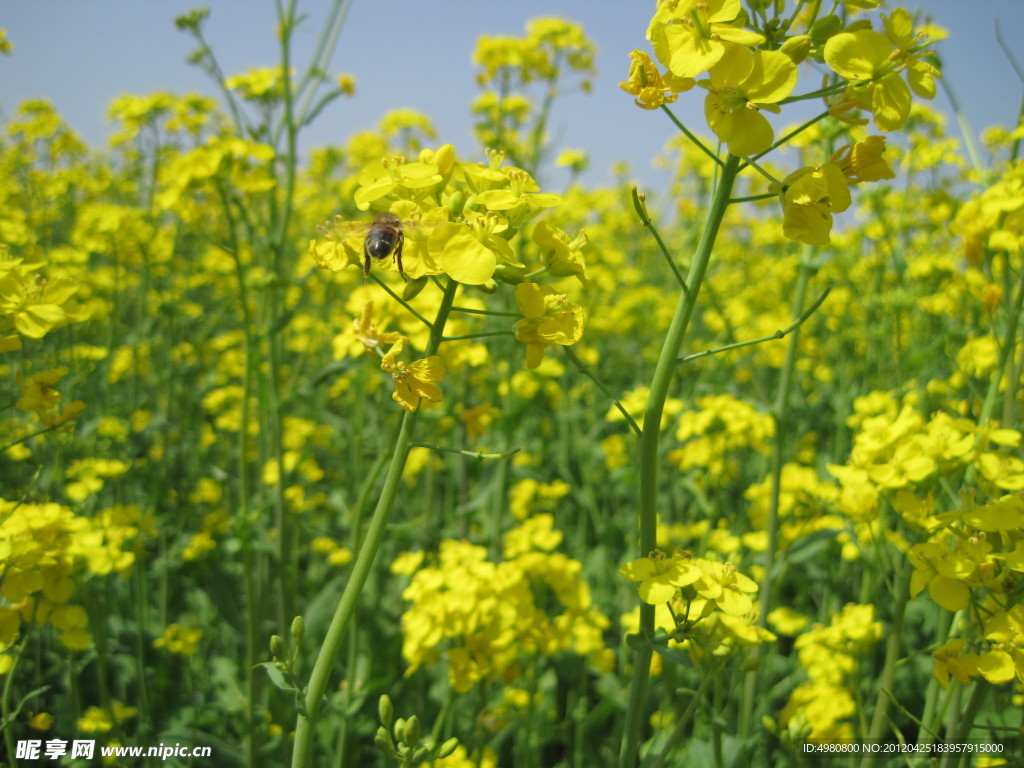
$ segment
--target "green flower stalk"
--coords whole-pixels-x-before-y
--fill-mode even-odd
[[[724,165],[686,281],[689,290],[682,293],[663,345],[651,384],[640,439],[640,552],[642,557],[656,548],[659,452],[661,433],[661,418],[670,385],[678,365],[679,355],[711,257],[714,244],[729,201],[739,168],[740,158],[730,155]],[[635,763],[645,711],[644,703],[646,696],[652,652],[650,643],[640,643],[635,650],[626,722],[619,754],[619,768],[628,768]],[[641,604],[640,635],[648,641],[654,636],[654,605]]]
[[[322,645],[317,655],[306,691],[305,700],[306,715],[300,713],[297,718],[292,764],[292,768],[306,768],[312,764],[313,736],[329,680],[331,669],[341,649],[348,625],[355,610],[360,593],[370,573],[393,509],[410,447],[419,410],[404,412],[382,490],[351,573]],[[427,356],[434,355],[438,350],[459,283],[449,279],[444,290],[441,303],[433,323],[427,348]]]

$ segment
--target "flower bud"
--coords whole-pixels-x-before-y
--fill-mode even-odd
[[[839,32],[843,26],[842,20],[837,16],[833,14],[823,17],[814,23],[809,31],[811,38],[816,45],[822,45],[831,37]]]
[[[290,659],[287,645],[281,636],[276,635],[272,635],[270,642],[270,646],[273,657],[278,664],[288,664]]]
[[[464,193],[461,189],[457,189],[446,198],[445,203],[449,211],[450,218],[454,220],[461,216],[466,202],[466,197]]]
[[[487,294],[492,294],[496,293],[498,286],[497,282],[493,278],[489,278],[485,283],[475,286],[477,288],[483,292]]]
[[[293,619],[290,630],[293,643],[296,647],[300,646],[304,638],[304,634],[305,630],[304,625],[304,620],[300,614]]]
[[[517,285],[523,282],[524,278],[524,274],[523,270],[504,264],[500,264],[496,266],[493,275],[493,279],[511,285]]]
[[[430,760],[430,749],[425,745],[421,745],[412,752],[411,765],[419,765]]]
[[[388,731],[384,726],[379,726],[374,737],[374,744],[377,749],[389,755],[393,754],[394,750],[390,735]]]
[[[453,754],[459,743],[458,737],[451,737],[441,745],[437,753],[437,759],[443,759]]]
[[[412,715],[405,723],[404,732],[402,740],[405,744],[411,748],[415,746],[420,741],[421,730],[417,715]]]
[[[427,284],[430,279],[426,276],[413,279],[406,283],[402,296],[403,300],[409,301],[416,297],[423,289]]]
[[[780,51],[789,57],[793,63],[798,65],[806,59],[810,51],[812,44],[812,38],[808,35],[798,35],[788,39],[781,47]]]
[[[383,726],[390,726],[394,718],[394,709],[393,704],[390,698],[387,694],[382,694],[378,703],[378,712],[380,721]]]

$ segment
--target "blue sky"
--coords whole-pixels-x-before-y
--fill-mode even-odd
[[[469,105],[477,93],[469,57],[480,34],[521,35],[528,18],[557,15],[580,23],[599,48],[593,94],[571,93],[564,98],[552,117],[551,132],[560,146],[587,150],[593,164],[587,180],[597,183],[608,181],[607,169],[617,160],[626,160],[642,183],[657,184],[661,176],[649,166],[674,130],[663,114],[640,111],[616,85],[627,75],[629,51],[645,47],[644,32],[653,4],[610,0],[522,0],[515,2],[392,0],[355,0],[333,62],[333,72],[350,72],[358,78],[357,97],[337,102],[322,114],[306,135],[305,146],[344,142],[352,133],[371,127],[389,108],[413,107],[429,115],[439,130],[439,142],[450,142],[467,154],[475,148],[470,130]],[[172,19],[202,2],[119,0],[35,0],[1,3],[0,23],[16,47],[12,57],[0,57],[0,111],[8,117],[22,99],[44,97],[53,101],[66,120],[93,145],[100,145],[107,135],[106,110],[112,98],[125,93],[145,94],[156,90],[216,92],[203,73],[184,62],[194,44],[175,28]],[[940,46],[949,81],[969,115],[975,135],[993,123],[1013,125],[1024,87],[995,41],[996,19],[1011,46],[1024,39],[1024,0],[921,0],[906,7],[922,7],[951,34]],[[273,0],[213,0],[207,34],[227,73],[275,63]],[[300,0],[299,7],[310,16],[297,33],[298,60],[302,62],[316,41],[327,0]],[[679,114],[684,121],[701,128],[701,96],[694,92],[681,95]],[[948,112],[948,102],[941,92],[935,105]],[[560,171],[551,171],[549,178],[557,186]]]

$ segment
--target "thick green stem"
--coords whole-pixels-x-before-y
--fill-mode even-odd
[[[418,413],[414,411],[404,413],[383,488],[348,581],[315,662],[306,691],[305,700],[306,716],[300,713],[297,718],[292,768],[308,768],[312,763],[313,736],[332,668],[340,650],[363,587],[369,575],[386,530],[402,478]],[[443,331],[459,284],[450,279],[444,291],[439,310],[432,328],[426,352],[427,356],[435,354],[443,338]]]
[[[640,555],[645,556],[656,548],[659,450],[662,413],[684,338],[695,308],[700,289],[737,174],[740,161],[738,157],[730,155],[724,166],[686,282],[690,290],[681,294],[679,303],[664,342],[651,384],[640,440],[640,505],[639,512],[640,534]],[[629,768],[635,764],[645,712],[645,701],[652,653],[649,643],[640,643],[635,653],[625,727],[618,762],[619,768]],[[654,605],[641,604],[640,635],[649,639],[654,635]]]

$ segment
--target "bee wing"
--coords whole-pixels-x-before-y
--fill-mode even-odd
[[[371,226],[370,222],[346,220],[337,215],[334,220],[328,225],[328,229],[339,239],[359,238],[365,237]]]

